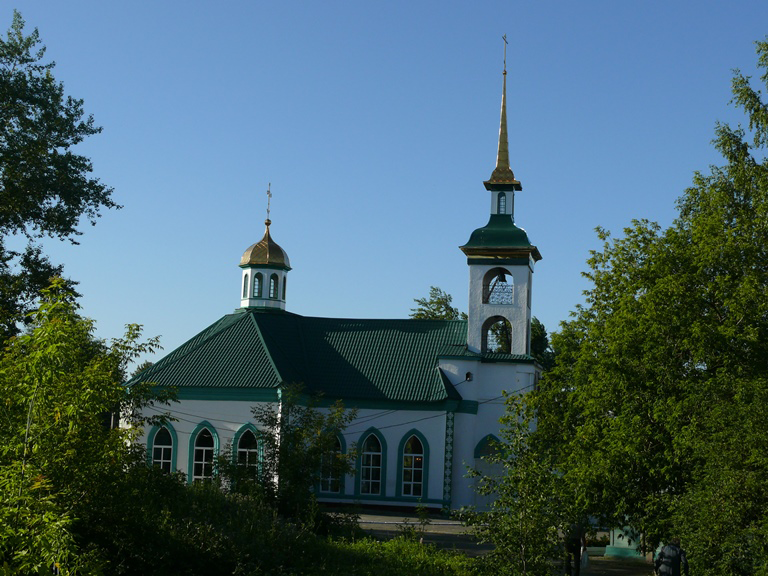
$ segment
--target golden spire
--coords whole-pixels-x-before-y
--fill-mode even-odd
[[[496,166],[489,180],[484,183],[487,190],[522,190],[521,183],[515,179],[514,172],[510,169],[506,108],[506,50],[507,42],[506,35],[504,35],[504,55],[503,86],[498,150]]]

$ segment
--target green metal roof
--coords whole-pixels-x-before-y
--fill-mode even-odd
[[[532,257],[536,262],[542,258],[537,246],[532,246],[524,229],[516,227],[510,215],[506,214],[492,214],[487,225],[473,231],[468,242],[459,248],[469,257],[487,257],[491,258]]]
[[[308,393],[322,393],[326,399],[432,402],[462,398],[438,370],[438,356],[464,351],[468,324],[461,320],[399,320],[345,319],[306,317],[285,312],[276,313],[254,309],[242,309],[220,319],[135,378],[132,382],[149,381],[161,386],[192,387],[204,389],[238,388],[243,389],[275,388],[282,383],[302,383]]]
[[[473,231],[468,242],[464,247],[504,247],[527,248],[532,246],[525,231],[514,224],[510,215],[506,214],[492,214],[487,225]]]

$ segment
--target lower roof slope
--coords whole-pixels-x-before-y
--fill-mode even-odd
[[[300,383],[308,393],[322,393],[326,399],[432,402],[462,399],[457,391],[439,375],[438,356],[449,350],[463,350],[467,333],[467,322],[460,320],[400,320],[346,319],[307,317],[285,312],[273,312],[251,309],[241,309],[220,319],[136,377],[131,382],[147,381],[165,387],[270,389],[284,383]]]

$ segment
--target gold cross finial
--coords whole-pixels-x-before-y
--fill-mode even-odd
[[[267,211],[267,220],[269,220],[270,216],[270,206],[272,194],[271,193],[271,183],[268,183],[267,198],[268,198]]]
[[[507,47],[508,43],[506,34],[505,33],[502,37],[502,38],[504,42],[504,74],[506,74],[506,55]]]

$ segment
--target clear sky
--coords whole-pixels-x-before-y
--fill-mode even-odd
[[[47,250],[81,286],[83,313],[96,320],[100,337],[119,336],[127,322],[144,324],[147,335],[161,335],[167,353],[239,304],[241,254],[264,234],[267,183],[272,182],[272,236],[291,256],[286,309],[315,317],[406,318],[414,301],[435,284],[453,295],[457,307],[467,309],[468,270],[459,246],[488,221],[489,195],[482,186],[495,165],[502,77],[502,34],[508,36],[508,110],[511,166],[524,188],[516,197],[515,218],[544,256],[534,273],[533,312],[551,332],[581,300],[586,283],[581,276],[590,250],[600,247],[593,230],[599,225],[618,233],[635,217],[671,224],[677,199],[691,182],[693,172],[721,162],[710,144],[716,120],[738,123],[742,116],[729,105],[732,68],[755,73],[755,41],[768,35],[768,1],[694,1],[336,1],[85,1],[21,0],[0,4],[3,28],[9,27],[14,6],[20,10],[30,30],[36,26],[68,94],[81,98],[104,131],[78,149],[92,158],[96,175],[111,187],[123,210],[106,212],[95,228],[84,224],[79,247],[48,241]]]

